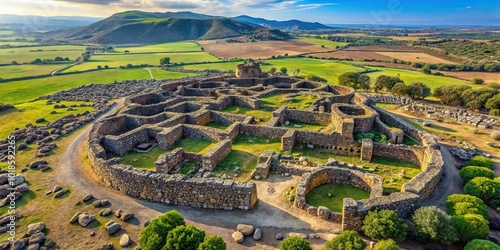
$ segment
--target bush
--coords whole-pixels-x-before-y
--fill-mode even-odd
[[[462,180],[466,183],[475,178],[476,177],[485,177],[489,179],[494,179],[495,177],[495,173],[490,169],[484,167],[474,166],[468,166],[463,168],[462,168],[459,173]]]
[[[374,246],[373,250],[399,250],[402,248],[399,248],[394,240],[390,239],[386,240],[382,240],[376,243],[375,248]]]
[[[459,239],[464,242],[470,241],[474,239],[485,239],[489,234],[489,230],[488,221],[481,216],[476,214],[467,214],[465,215],[455,215],[451,217],[451,221],[457,231]]]
[[[170,231],[179,226],[184,226],[185,224],[184,220],[181,214],[175,210],[171,210],[159,216],[154,219],[142,230],[141,230],[139,243],[140,242],[141,249],[146,250],[154,250],[161,249],[165,245],[166,241],[167,235]]]
[[[392,238],[398,242],[405,240],[407,233],[407,226],[403,219],[399,218],[395,212],[391,210],[382,210],[378,211],[370,211],[363,221],[362,229],[366,235],[374,239],[380,240]]]
[[[492,242],[487,240],[475,239],[466,244],[463,250],[479,250],[477,249],[484,250],[500,250],[500,246]]]
[[[285,239],[281,244],[279,249],[282,250],[313,250],[308,241],[298,236],[293,236]]]
[[[326,242],[323,248],[323,250],[342,250],[346,249],[357,250],[363,250],[366,248],[366,244],[356,231],[346,230],[339,235],[330,240]]]
[[[493,131],[490,135],[490,136],[493,140],[500,141],[500,131]]]
[[[434,206],[430,206],[426,207],[421,207],[416,210],[411,219],[416,229],[416,235],[425,240],[428,239],[440,242],[447,245],[451,244],[458,239],[455,228],[453,226],[450,221],[450,216],[440,209]]]
[[[446,206],[449,214],[454,215],[477,214],[482,216],[486,219],[488,218],[488,214],[487,207],[482,200],[477,197],[465,194],[453,194],[447,197]]]
[[[476,156],[472,158],[472,160],[467,163],[466,166],[476,166],[485,167],[491,169],[495,168],[494,167],[494,161],[484,156]]]
[[[226,250],[227,248],[226,244],[220,235],[212,235],[207,237],[206,237],[204,241],[199,245],[198,250]]]
[[[169,232],[166,239],[166,243],[162,250],[197,250],[199,246],[204,240],[205,236],[205,232],[201,229],[198,228],[192,225],[186,226],[179,226]]]
[[[488,205],[494,208],[500,207],[500,182],[484,177],[476,177],[467,183],[464,188],[464,192],[471,195],[475,196],[481,199]]]
[[[12,104],[4,103],[0,103],[0,112],[5,110],[14,109],[14,106]]]

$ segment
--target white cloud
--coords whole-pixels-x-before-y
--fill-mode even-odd
[[[473,7],[471,6],[467,6],[466,9],[471,9]]]

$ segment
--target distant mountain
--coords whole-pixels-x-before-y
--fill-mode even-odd
[[[312,23],[313,22],[306,22],[298,20],[279,21],[273,20],[269,20],[261,18],[256,18],[245,15],[241,15],[233,18],[233,20],[261,26],[274,29],[287,30],[312,30],[329,29],[333,28],[316,22]]]
[[[16,24],[12,27],[26,29],[30,31],[43,31],[59,29],[65,29],[88,25],[98,21],[103,19],[102,18],[86,17],[55,16],[50,17],[29,15],[22,15],[0,14],[0,24]]]
[[[46,33],[47,38],[51,38],[61,40],[71,40],[103,44],[137,44],[169,42],[186,40],[207,39],[215,39],[233,37],[244,35],[249,35],[259,39],[287,39],[291,37],[287,34],[279,31],[248,24],[227,18],[223,18],[187,12],[179,12],[155,13],[136,11],[128,11],[117,13],[103,20],[94,23],[87,26],[73,29]]]

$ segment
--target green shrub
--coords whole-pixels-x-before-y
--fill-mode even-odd
[[[346,249],[355,250],[363,250],[366,248],[366,244],[356,231],[346,230],[339,235],[330,240],[326,242],[323,248],[323,250],[342,250]]]
[[[474,239],[485,239],[489,234],[489,230],[488,221],[484,219],[481,215],[473,214],[468,214],[464,215],[455,215],[451,217],[451,221],[454,226],[457,230],[458,236],[461,241],[466,242],[470,241]]]
[[[387,239],[391,238],[399,242],[405,240],[407,233],[407,226],[404,221],[395,212],[391,210],[381,210],[379,211],[369,211],[368,214],[363,221],[362,229],[366,235],[374,239],[379,240]]]
[[[467,163],[466,166],[476,166],[485,167],[491,169],[495,168],[494,167],[494,163],[491,159],[484,156],[476,156],[472,158],[472,160]]]
[[[492,242],[487,240],[475,239],[466,244],[463,250],[500,250],[500,246],[499,246]]]
[[[488,214],[487,207],[482,200],[477,197],[465,194],[453,194],[447,197],[446,206],[449,214],[452,215],[478,214],[482,216],[486,219],[488,218]]]
[[[207,237],[206,237],[204,241],[199,245],[198,250],[226,250],[227,248],[226,244],[220,235],[212,235]]]
[[[468,166],[463,168],[462,168],[459,173],[462,180],[466,183],[476,177],[485,177],[491,179],[495,178],[495,173],[490,169],[484,167],[476,166]]]
[[[456,231],[452,224],[451,225],[450,216],[440,209],[434,206],[429,206],[427,207],[421,207],[416,210],[411,219],[416,229],[416,235],[422,239],[426,240],[427,239],[440,242],[447,245],[451,244],[458,239]]]
[[[166,239],[166,243],[162,250],[197,250],[199,246],[204,240],[205,236],[205,232],[201,229],[198,228],[192,225],[186,226],[179,226],[169,232]]]
[[[475,196],[483,200],[487,204],[494,208],[500,207],[500,182],[498,181],[492,180],[485,177],[476,177],[467,183],[464,188],[464,192],[471,195]]]
[[[388,240],[382,240],[376,243],[375,248],[374,246],[373,250],[398,250],[402,249],[398,247],[395,241],[391,239],[386,239]]]
[[[308,241],[298,236],[293,236],[285,239],[281,244],[279,249],[282,250],[313,250]]]
[[[160,249],[165,245],[166,241],[167,235],[170,231],[179,226],[184,226],[185,224],[184,220],[181,214],[175,210],[171,210],[157,217],[150,222],[140,233],[140,243],[141,249],[146,250],[156,250]]]
[[[14,106],[12,104],[4,103],[0,103],[0,112],[6,110],[10,109],[14,109]]]

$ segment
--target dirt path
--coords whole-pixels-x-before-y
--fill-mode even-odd
[[[422,205],[429,206],[437,206],[443,209],[446,209],[446,204],[445,203],[448,196],[455,193],[463,193],[463,183],[459,175],[459,171],[454,164],[455,160],[449,151],[448,146],[441,144],[441,153],[445,164],[444,165],[443,171],[440,182],[438,186],[434,191],[432,195]]]
[[[153,73],[152,75],[151,69],[150,67],[144,69],[147,69],[150,75],[152,81],[153,79],[154,81]]]
[[[78,61],[78,62],[73,63],[69,65],[59,68],[51,72],[50,75],[53,76],[60,72],[61,71],[71,67],[80,63],[82,63]]]
[[[118,191],[104,185],[93,173],[89,167],[82,166],[82,157],[86,152],[86,142],[92,126],[89,126],[70,142],[65,152],[61,155],[58,170],[58,182],[71,186],[72,190],[77,192],[81,195],[91,194],[100,199],[108,198],[114,209],[120,208],[135,214],[138,219],[136,224],[140,225],[166,211],[173,209],[178,210],[185,218],[187,223],[195,225],[203,229],[209,234],[220,234],[227,243],[229,249],[246,249],[257,246],[261,249],[274,249],[278,247],[280,242],[274,239],[274,235],[279,232],[285,235],[290,232],[299,232],[308,234],[315,232],[319,234],[322,239],[309,240],[316,249],[320,249],[326,240],[332,238],[333,234],[340,232],[340,224],[328,222],[309,215],[303,211],[287,205],[282,198],[282,192],[291,185],[295,185],[299,177],[284,177],[272,174],[268,180],[258,182],[259,201],[255,209],[251,211],[223,211],[177,206],[171,206],[134,199],[125,195]],[[241,245],[233,243],[230,236],[238,223],[252,224],[262,229],[264,237],[261,241],[255,241],[250,237],[246,237],[245,242]],[[118,106],[117,104],[104,115],[111,114]],[[274,188],[275,192],[268,192],[268,188]]]

